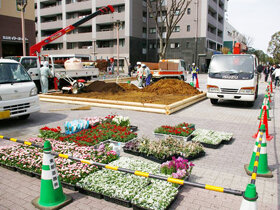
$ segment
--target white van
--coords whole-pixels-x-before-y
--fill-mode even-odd
[[[31,79],[29,75],[26,71],[23,66],[16,61],[8,59],[0,59],[0,120],[14,117],[18,117],[21,119],[27,119],[31,113],[36,112],[40,110],[39,102],[39,98],[37,94],[37,89],[34,83]]]
[[[258,95],[258,84],[259,76],[258,71],[262,71],[261,66],[258,66],[258,61],[255,55],[245,54],[234,54],[226,55],[221,54],[212,56],[211,62],[209,67],[207,85],[207,97],[210,98],[212,104],[217,104],[219,99],[224,100],[228,100],[245,101],[250,105],[248,106],[253,106],[256,99]]]

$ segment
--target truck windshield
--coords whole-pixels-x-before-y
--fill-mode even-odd
[[[0,84],[13,83],[23,82],[27,82],[31,81],[31,79],[27,72],[25,70],[20,64],[16,63],[0,63]]]
[[[249,55],[223,55],[219,56],[214,56],[211,61],[209,68],[209,77],[212,78],[226,79],[241,80],[248,80],[253,78],[254,76],[254,60],[253,56]]]

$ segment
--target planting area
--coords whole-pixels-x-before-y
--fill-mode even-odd
[[[85,87],[82,93],[76,95],[70,94],[55,93],[52,95],[65,96],[88,98],[103,99],[120,101],[124,101],[146,103],[161,104],[166,105],[197,95],[201,93],[200,91],[188,84],[183,81],[175,79],[164,79],[166,80],[161,80],[142,89],[140,89],[133,84],[121,83],[118,84],[114,83],[106,83],[102,81],[96,81],[92,83]]]

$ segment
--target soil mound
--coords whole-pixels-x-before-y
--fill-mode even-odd
[[[176,79],[162,79],[151,85],[143,89],[144,92],[156,93],[159,95],[174,94],[191,95],[195,95],[201,93],[200,91],[188,84],[183,81]]]
[[[84,88],[83,91],[87,93],[94,92],[98,92],[115,93],[122,92],[126,91],[122,87],[115,83],[106,83],[103,81],[96,81],[94,82],[93,82],[89,85]]]
[[[122,87],[125,91],[140,91],[140,89],[133,84],[121,83],[117,84]]]

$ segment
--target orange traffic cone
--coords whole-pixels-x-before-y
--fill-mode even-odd
[[[270,92],[273,93],[272,80],[270,83]]]
[[[199,84],[198,77],[196,77],[196,88],[199,89]]]

